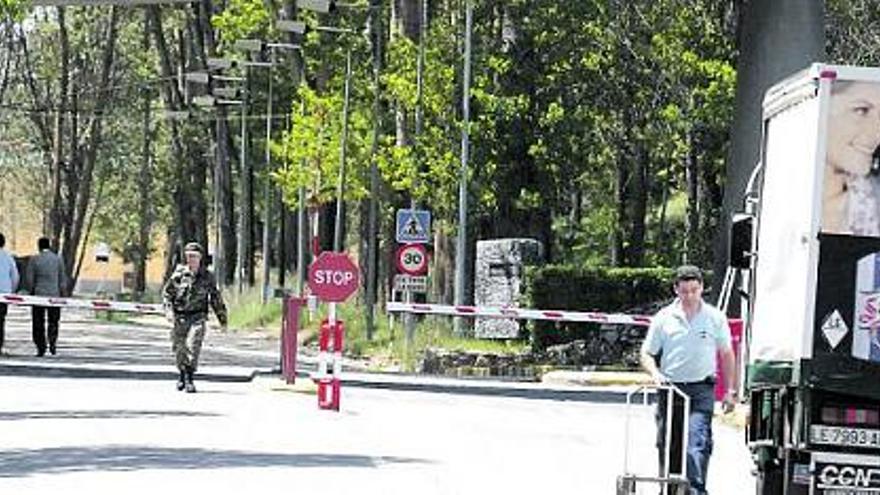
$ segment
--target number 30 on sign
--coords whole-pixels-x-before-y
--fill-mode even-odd
[[[407,244],[398,248],[397,255],[397,265],[400,272],[405,274],[414,275],[421,275],[426,273],[428,264],[428,254],[426,248],[420,244]]]

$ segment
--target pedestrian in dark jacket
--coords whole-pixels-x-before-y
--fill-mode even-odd
[[[65,293],[67,281],[62,260],[59,256],[50,250],[50,242],[48,238],[43,237],[38,240],[38,254],[30,258],[26,269],[25,284],[31,295],[50,297],[60,297]],[[47,348],[47,342],[50,354],[55,355],[57,351],[57,341],[59,333],[60,307],[32,306],[32,335],[38,357],[44,356]],[[48,329],[45,323],[48,314]]]
[[[163,290],[164,304],[173,312],[172,349],[179,374],[177,389],[192,393],[196,392],[193,377],[198,365],[198,360],[206,329],[209,306],[212,308],[222,327],[227,326],[227,311],[213,274],[202,265],[202,248],[198,243],[190,242],[184,248],[186,264],[178,265],[170,277]]]

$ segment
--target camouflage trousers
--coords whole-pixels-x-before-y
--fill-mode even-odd
[[[207,314],[175,314],[174,319],[174,325],[171,333],[172,347],[172,351],[174,355],[176,367],[181,370],[185,370],[190,367],[194,372],[198,365],[198,360],[202,345],[206,329]]]

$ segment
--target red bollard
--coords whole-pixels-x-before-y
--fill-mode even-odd
[[[743,319],[729,319],[728,324],[731,337],[731,345],[735,358],[735,367],[734,371],[736,379],[733,381],[738,384],[740,379],[739,375],[742,351],[743,329]],[[717,378],[714,392],[716,401],[722,401],[726,393],[727,386],[727,381],[721,365],[720,352],[716,358],[717,366]]]
[[[318,394],[318,408],[339,411],[341,391],[340,382],[341,373],[344,326],[343,321],[337,320],[332,326],[328,320],[324,320],[321,324],[319,338],[319,359],[317,376]]]

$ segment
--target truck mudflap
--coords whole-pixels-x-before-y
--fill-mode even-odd
[[[880,455],[863,455],[827,452],[816,452],[811,455],[810,468],[811,477],[810,488],[810,495],[863,495],[880,493]]]

